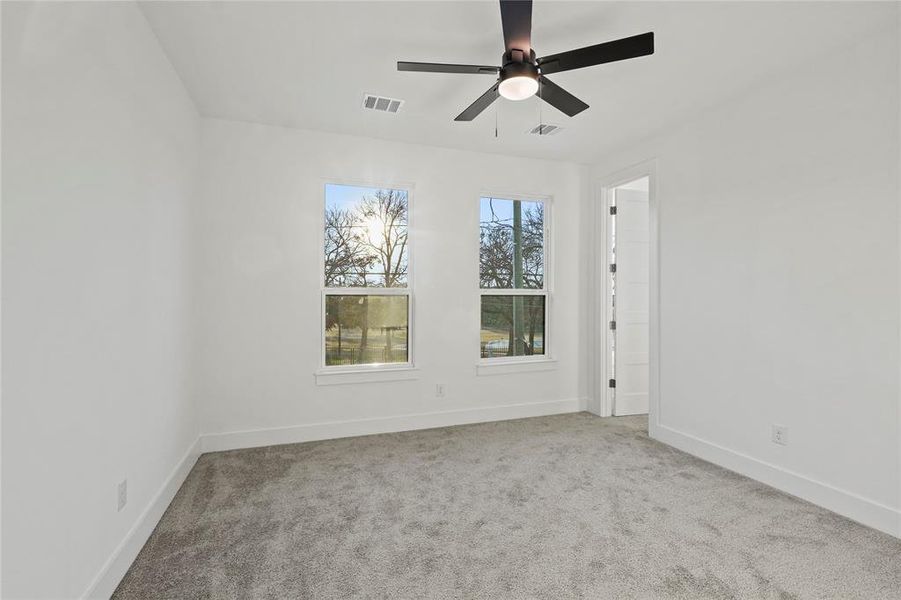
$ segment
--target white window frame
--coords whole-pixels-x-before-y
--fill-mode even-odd
[[[321,385],[332,384],[402,380],[415,378],[412,372],[417,370],[414,363],[415,340],[414,313],[414,260],[413,205],[414,185],[409,182],[381,182],[370,180],[349,180],[345,178],[322,178],[321,183],[321,195],[319,229],[319,258],[318,263],[320,287],[320,356],[319,367],[315,374],[317,383]],[[402,288],[370,287],[325,287],[325,216],[327,205],[327,185],[366,187],[374,189],[388,189],[401,190],[407,192],[407,286]],[[383,296],[406,296],[408,300],[407,360],[403,363],[374,363],[359,365],[326,365],[326,297],[336,295]]]
[[[545,194],[530,194],[489,191],[481,192],[478,199],[479,214],[481,214],[481,198],[542,203],[544,208],[544,225],[543,262],[544,268],[543,287],[526,289],[482,288],[480,280],[476,282],[479,300],[478,309],[478,326],[476,334],[477,374],[482,375],[504,374],[525,371],[547,370],[554,367],[556,363],[553,351],[553,337],[551,330],[554,279],[553,250],[553,196]],[[481,357],[481,305],[483,296],[517,296],[544,296],[544,353],[540,355],[485,358]],[[481,265],[480,247],[476,257]]]

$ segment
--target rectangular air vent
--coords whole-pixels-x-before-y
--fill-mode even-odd
[[[397,113],[403,102],[402,100],[378,96],[368,93],[364,95],[363,104],[363,109],[369,109],[381,112]]]
[[[541,124],[527,131],[527,133],[535,135],[543,135],[541,136],[553,135],[559,132],[563,128],[557,125],[551,124]]]

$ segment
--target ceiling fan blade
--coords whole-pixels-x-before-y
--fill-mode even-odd
[[[455,118],[455,121],[471,121],[495,101],[499,95],[498,91],[499,83],[497,83],[487,91]]]
[[[590,107],[585,103],[542,75],[539,79],[539,97],[570,117],[574,116]]]
[[[416,62],[398,61],[397,66],[398,71],[420,72],[443,73],[481,74],[498,75],[499,67],[492,66],[472,65],[450,64]]]
[[[653,54],[654,50],[654,32],[646,33],[596,45],[539,58],[537,62],[543,74],[548,74],[633,58]]]
[[[522,51],[527,60],[531,51],[532,9],[532,0],[500,0],[500,7],[505,47],[507,51],[515,49]]]

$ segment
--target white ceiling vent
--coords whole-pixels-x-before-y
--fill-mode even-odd
[[[396,113],[403,104],[403,100],[396,99],[378,96],[366,93],[368,94],[364,94],[363,105],[362,105],[364,109],[369,109],[381,112]]]
[[[559,132],[562,128],[561,126],[552,124],[545,124],[543,123],[527,131],[528,134],[539,135],[544,136],[553,135]]]

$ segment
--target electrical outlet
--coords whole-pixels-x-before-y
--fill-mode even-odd
[[[446,395],[446,384],[442,383],[440,383],[436,385],[436,397],[440,398],[444,398]]]
[[[774,424],[772,427],[772,441],[777,444],[784,446],[788,444],[788,428],[784,426]]]
[[[117,511],[121,511],[125,507],[127,503],[127,479],[121,481],[118,485],[118,496]]]

